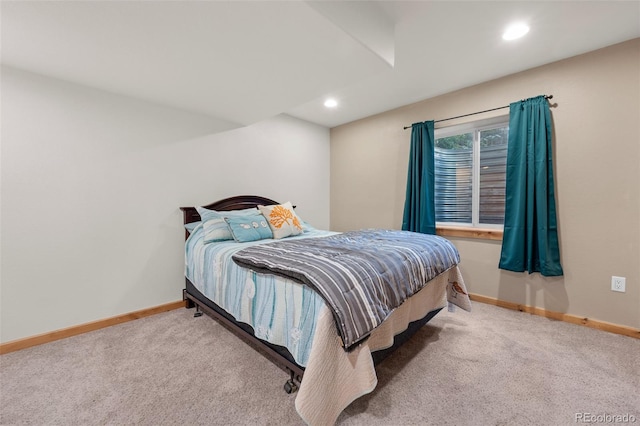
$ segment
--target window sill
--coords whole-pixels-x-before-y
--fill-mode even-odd
[[[457,237],[479,239],[493,240],[502,241],[503,231],[499,229],[473,228],[469,227],[442,226],[436,226],[436,234],[445,237]]]

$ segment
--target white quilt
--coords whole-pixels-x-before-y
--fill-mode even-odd
[[[470,303],[465,285],[458,267],[454,267],[431,281],[428,285],[405,302],[390,315],[381,326],[375,329],[367,340],[353,351],[348,353],[344,351],[329,309],[325,306],[321,311],[317,323],[309,360],[295,403],[297,411],[306,423],[313,426],[333,425],[341,412],[353,401],[359,397],[373,391],[378,383],[371,352],[390,347],[393,343],[394,336],[407,329],[409,323],[422,318],[432,310],[444,307],[449,302],[469,311]]]

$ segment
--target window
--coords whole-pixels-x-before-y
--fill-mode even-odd
[[[506,162],[508,133],[508,116],[495,118],[435,130],[435,188],[436,222],[440,225],[460,225],[487,228],[499,228],[504,224]]]

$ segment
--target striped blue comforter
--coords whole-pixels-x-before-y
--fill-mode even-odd
[[[287,348],[297,363],[302,366],[306,366],[309,358],[318,314],[325,305],[323,299],[313,289],[292,280],[270,274],[258,274],[249,269],[239,267],[232,259],[232,255],[246,247],[272,242],[277,240],[263,240],[241,243],[232,240],[204,244],[204,231],[201,224],[193,230],[185,244],[185,275],[199,291],[238,320],[253,327],[256,337]],[[314,229],[289,239],[321,237],[335,233]]]
[[[244,248],[231,256],[235,262],[258,272],[267,272],[299,281],[316,290],[332,310],[346,350],[350,349],[366,338],[391,312],[423,287],[429,280],[459,263],[459,255],[453,244],[441,237],[405,231],[385,230],[366,230],[349,232],[325,237],[296,240],[286,240]]]

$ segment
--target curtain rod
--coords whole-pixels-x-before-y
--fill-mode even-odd
[[[480,114],[510,107],[510,105],[506,105],[506,106],[499,107],[485,110],[453,117],[437,120],[433,122],[435,123],[456,119],[466,117],[468,116]],[[552,99],[554,95],[544,95],[545,99]],[[410,128],[413,126],[406,126],[402,128],[405,130]]]

